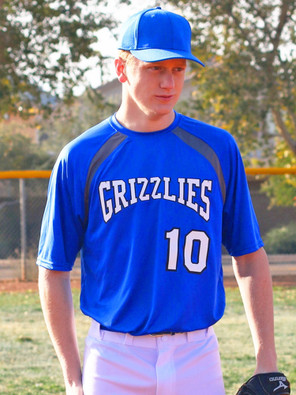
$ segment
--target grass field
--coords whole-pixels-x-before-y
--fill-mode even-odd
[[[38,296],[36,292],[28,292],[24,293],[0,293],[0,393],[20,395],[33,394],[63,394],[63,381],[59,365],[48,336],[43,319]],[[220,341],[220,348],[226,391],[226,395],[234,395],[240,384],[251,375],[254,367],[254,361],[252,344],[248,328],[237,288],[227,288],[227,307],[225,316],[216,326],[216,332]],[[292,394],[296,394],[296,288],[275,288],[274,292],[275,306],[275,326],[279,368],[286,373],[292,385]],[[82,353],[84,340],[90,321],[79,312],[78,303],[79,296],[78,291],[74,291],[74,297],[80,346]]]

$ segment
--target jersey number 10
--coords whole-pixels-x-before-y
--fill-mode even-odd
[[[200,273],[204,271],[207,265],[207,261],[209,246],[209,238],[207,234],[203,231],[191,230],[185,237],[183,253],[183,263],[187,270],[191,273]],[[169,241],[168,252],[167,266],[167,270],[172,271],[177,271],[177,266],[179,253],[180,243],[180,229],[175,228],[165,233],[165,238]],[[193,254],[195,243],[198,243],[198,249],[197,258],[196,262],[193,262]]]

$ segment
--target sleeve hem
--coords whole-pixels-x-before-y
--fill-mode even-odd
[[[64,266],[60,265],[56,265],[55,263],[38,258],[36,262],[36,266],[37,265],[50,270],[63,271],[68,272],[72,271],[72,267]]]
[[[255,252],[264,246],[264,244],[261,240],[261,242],[254,246],[249,247],[244,249],[245,250],[238,251],[234,251],[230,253],[231,256],[236,257],[242,256],[248,254]]]

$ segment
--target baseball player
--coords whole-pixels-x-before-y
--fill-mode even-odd
[[[63,149],[53,170],[49,186],[47,203],[42,224],[38,258],[41,301],[47,326],[63,371],[67,394],[93,394],[225,395],[217,340],[212,326],[223,316],[225,305],[221,251],[222,242],[233,257],[233,265],[253,337],[256,359],[255,376],[241,388],[239,394],[289,394],[289,385],[285,375],[278,373],[273,328],[272,285],[266,256],[251,201],[241,157],[234,139],[225,131],[174,112],[174,107],[182,91],[187,61],[204,64],[191,53],[191,28],[185,18],[157,7],[133,15],[123,26],[115,68],[119,80],[122,84],[122,102],[116,114],[85,132]],[[91,326],[86,341],[82,374],[76,335],[70,284],[70,273],[79,250],[81,254],[81,311],[91,318]]]

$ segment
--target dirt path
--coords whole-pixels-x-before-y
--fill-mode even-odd
[[[3,292],[38,292],[38,286],[37,282],[24,282],[17,280],[2,280],[0,283],[0,293]],[[296,275],[292,274],[290,275],[279,275],[273,276],[273,286],[281,286],[296,287]],[[225,277],[224,281],[225,287],[236,287],[237,285],[234,277]],[[80,289],[80,280],[75,278],[72,282],[72,289]]]
[[[5,292],[37,292],[38,290],[38,285],[37,281],[28,282],[24,281],[16,280],[1,280],[0,283],[0,293]],[[72,286],[75,290],[80,288],[80,280],[76,279],[72,281]]]

